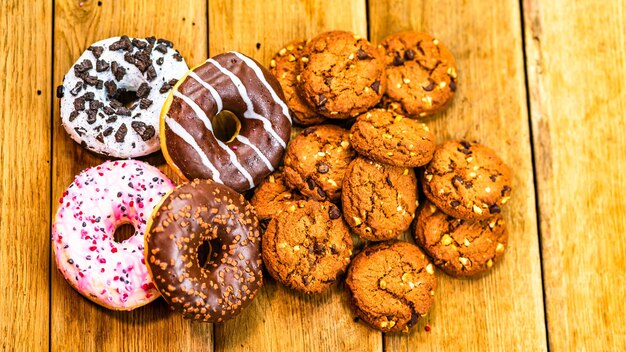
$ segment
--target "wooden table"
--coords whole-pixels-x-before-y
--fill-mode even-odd
[[[547,350],[626,350],[626,195],[626,136],[626,1],[566,0],[420,0],[344,0],[340,1],[302,0],[246,1],[242,0],[136,1],[0,0],[0,315],[0,349],[34,351],[143,350],[156,351],[286,351]],[[191,66],[226,50],[238,50],[265,63],[287,41],[332,29],[348,29],[377,42],[387,35],[402,30],[423,30],[435,34],[457,57],[461,79],[453,105],[429,125],[440,141],[450,138],[476,139],[494,148],[514,170],[514,195],[504,212],[510,228],[510,246],[503,261],[487,277],[471,280],[456,280],[440,274],[435,307],[410,334],[382,334],[354,321],[340,286],[323,295],[307,297],[268,282],[252,305],[239,318],[222,325],[192,323],[169,311],[163,300],[129,313],[108,311],[93,304],[71,289],[57,271],[51,257],[50,226],[60,195],[80,170],[103,161],[72,142],[61,126],[54,90],[77,57],[92,42],[115,35],[155,36],[171,39]]]

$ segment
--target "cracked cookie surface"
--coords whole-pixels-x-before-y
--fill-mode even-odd
[[[417,167],[427,164],[432,158],[436,147],[435,138],[426,125],[410,118],[406,118],[402,115],[386,109],[373,109],[359,116],[351,128],[350,140],[353,147],[358,153],[378,162],[396,166],[409,167]]]
[[[442,110],[452,98],[456,90],[457,74],[455,59],[449,50],[440,42],[427,33],[413,32],[401,32],[385,38],[381,44],[385,51],[385,59],[387,83],[384,102],[412,117],[422,117],[434,114]]]
[[[299,83],[302,94],[310,104],[320,113],[330,118],[339,119],[345,119],[359,114],[376,105],[381,99],[386,87],[385,67],[382,52],[366,40],[346,31],[333,31],[320,34],[305,45],[301,58],[298,62],[299,74]]]
[[[409,328],[416,324],[419,318],[427,313],[434,302],[434,292],[437,282],[433,265],[428,260],[418,247],[407,242],[392,240],[368,246],[353,259],[347,274],[346,283],[351,299],[352,306],[359,317],[374,328],[384,332],[408,332]]]
[[[492,149],[480,144],[461,140],[449,140],[438,146],[432,160],[426,167],[423,175],[422,184],[423,190],[428,199],[444,212],[454,217],[469,220],[483,220],[491,217],[501,212],[501,207],[510,199],[511,189],[510,170],[495,153]]]
[[[363,238],[372,241],[381,241],[396,238],[404,231],[408,229],[413,219],[417,205],[417,180],[413,169],[386,165],[358,156],[349,166],[345,176],[342,194],[342,202],[345,220],[353,231]]]
[[[303,196],[287,187],[284,181],[283,173],[281,169],[268,176],[255,190],[251,202],[257,213],[257,217],[261,220],[268,220],[289,209],[293,209],[305,200]]]
[[[300,125],[305,126],[322,123],[326,118],[322,115],[316,112],[300,94],[296,83],[297,71],[297,61],[300,60],[306,40],[296,40],[289,43],[278,51],[274,56],[270,62],[270,71],[278,80],[283,90],[287,104],[293,114],[294,122]]]
[[[349,143],[349,131],[335,125],[321,125],[307,128],[292,140],[287,149],[284,160],[284,173],[286,184],[292,188],[298,189],[305,197],[320,201],[328,200],[335,202],[340,200],[342,184],[346,169],[356,154]]]
[[[499,214],[488,220],[476,221],[470,221],[454,218],[442,212],[430,202],[426,202],[420,210],[413,234],[416,242],[432,259],[435,265],[448,274],[455,277],[465,277],[478,275],[491,269],[503,256],[508,240],[508,236],[504,220]]]
[[[274,279],[291,288],[306,293],[319,293],[329,288],[346,269],[352,255],[353,243],[348,228],[342,219],[340,211],[336,205],[326,202],[308,201],[301,207],[283,212],[271,220],[262,238],[262,254],[264,263],[268,271]]]

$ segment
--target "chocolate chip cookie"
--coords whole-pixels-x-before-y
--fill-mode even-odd
[[[428,199],[444,212],[454,217],[469,220],[484,220],[500,213],[503,205],[510,199],[511,191],[510,170],[495,153],[493,150],[483,145],[462,140],[450,140],[438,146],[432,160],[425,169],[422,182],[423,190]]]
[[[372,241],[381,241],[395,238],[408,229],[413,219],[417,205],[417,180],[413,169],[386,165],[358,156],[349,166],[344,179],[342,195],[342,202],[345,219],[353,231],[363,238]]]
[[[255,207],[259,220],[268,220],[289,209],[293,210],[305,199],[300,194],[292,190],[285,185],[282,169],[270,175],[257,187],[251,200],[251,204]]]
[[[478,275],[491,269],[495,263],[501,259],[507,244],[508,236],[504,221],[499,214],[488,220],[470,221],[454,218],[442,212],[430,202],[426,202],[421,208],[413,233],[416,242],[432,259],[435,265],[451,276],[458,277],[465,277]]]
[[[426,125],[417,121],[385,109],[373,109],[359,116],[351,129],[350,137],[352,146],[358,153],[378,162],[403,167],[418,167],[426,164],[431,160],[435,150],[435,137]]]
[[[299,94],[296,83],[297,71],[297,61],[301,59],[301,55],[307,40],[296,40],[289,43],[278,51],[274,56],[270,62],[270,71],[278,80],[283,90],[287,104],[292,113],[293,121],[299,125],[306,126],[322,123],[326,118],[322,115],[317,113]]]
[[[307,128],[292,140],[287,149],[284,160],[284,173],[286,184],[292,188],[298,189],[301,193],[309,198],[320,201],[328,200],[335,202],[339,200],[345,171],[355,155],[349,141],[349,131],[334,125],[321,125]]]
[[[320,113],[330,118],[344,119],[358,115],[379,102],[386,88],[385,68],[382,52],[366,40],[346,31],[333,31],[320,34],[305,45],[301,58],[298,62],[300,74],[297,78],[303,95],[309,103]]]
[[[393,240],[372,245],[367,247],[353,259],[347,274],[346,284],[350,294],[352,306],[359,317],[376,329],[385,332],[408,332],[409,328],[416,324],[419,317],[426,314],[434,302],[433,296],[437,283],[433,266],[419,248],[406,242]]]
[[[395,102],[394,106],[408,115],[415,117],[424,117],[441,111],[452,98],[457,88],[457,73],[455,59],[448,49],[440,42],[429,34],[416,32],[401,32],[385,38],[381,44],[385,51],[387,86],[385,102]]]
[[[349,231],[342,219],[340,210],[334,204],[326,202],[307,201],[300,207],[283,212],[271,220],[262,239],[262,254],[264,263],[268,271],[274,279],[289,287],[305,293],[320,293],[330,287],[345,270],[350,261],[353,245]]]

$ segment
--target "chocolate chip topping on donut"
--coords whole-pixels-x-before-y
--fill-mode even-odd
[[[194,180],[193,182],[181,185],[163,199],[162,203],[154,211],[145,236],[147,264],[157,289],[174,310],[182,312],[185,318],[215,323],[227,320],[235,316],[251,302],[262,283],[259,222],[252,206],[239,194],[228,187],[209,180]],[[201,250],[207,243],[210,250],[205,263],[201,263]]]

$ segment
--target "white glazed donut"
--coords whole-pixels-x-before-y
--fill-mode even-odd
[[[73,139],[84,147],[96,153],[120,158],[139,157],[159,150],[159,117],[161,108],[170,90],[179,78],[187,72],[188,67],[182,57],[169,41],[152,37],[144,39],[130,38],[123,36],[106,39],[95,43],[84,52],[66,75],[62,86],[57,87],[57,94],[61,99],[61,114],[62,124]]]
[[[139,161],[130,160],[107,161],[100,165],[83,170],[63,194],[52,228],[52,238],[57,266],[69,284],[87,298],[107,308],[117,310],[130,310],[149,303],[159,296],[148,273],[144,258],[144,234],[147,222],[153,209],[163,196],[175,188],[174,183],[154,167]],[[114,240],[115,229],[123,224],[131,224],[135,229],[134,235],[120,243]]]

